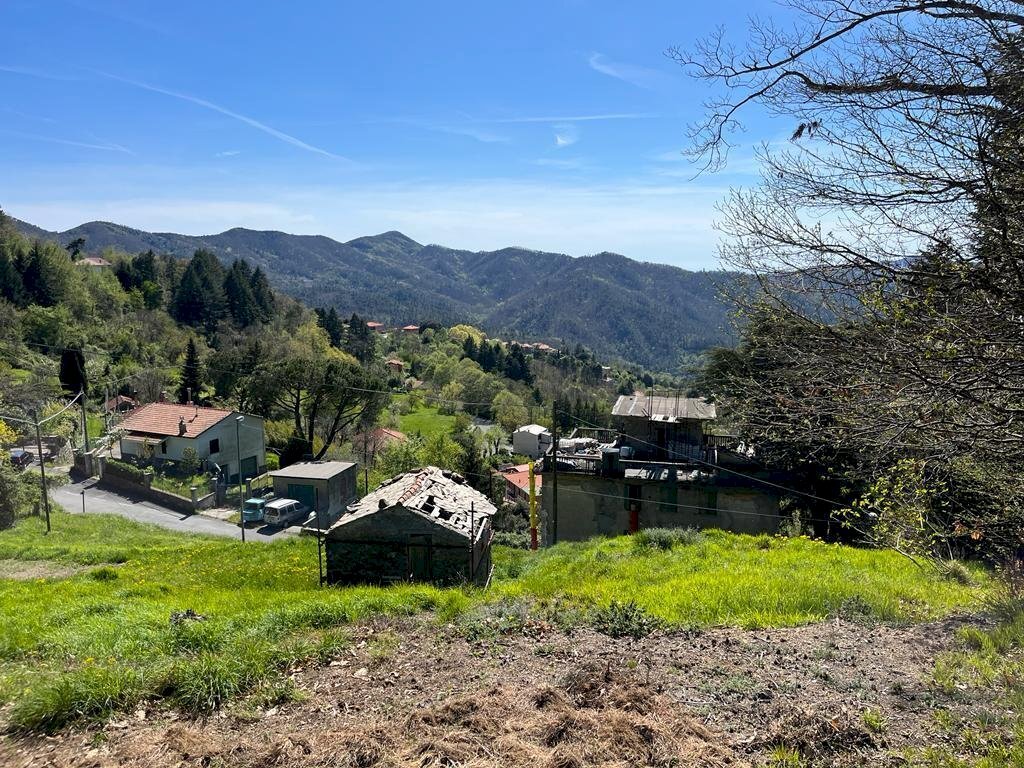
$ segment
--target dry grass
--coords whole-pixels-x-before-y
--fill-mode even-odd
[[[666,696],[631,673],[610,666],[584,665],[572,671],[559,685],[515,690],[497,686],[476,694],[454,698],[417,711],[398,722],[372,722],[351,730],[312,729],[307,733],[269,739],[249,736],[215,740],[198,726],[177,724],[148,740],[136,738],[117,762],[126,766],[177,765],[221,765],[233,768],[268,768],[272,766],[338,766],[342,768],[481,768],[495,765],[540,768],[574,768],[578,766],[688,766],[712,768],[746,765],[720,738],[689,717]]]

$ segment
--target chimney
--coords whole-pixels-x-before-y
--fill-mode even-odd
[[[180,417],[179,422],[178,428],[179,432],[179,436],[184,436],[187,431],[187,426],[184,417]]]
[[[162,403],[166,402],[167,395],[166,391],[161,390],[158,396],[158,400],[161,404]]]

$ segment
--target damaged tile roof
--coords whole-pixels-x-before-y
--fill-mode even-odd
[[[481,523],[496,512],[494,505],[482,494],[471,487],[463,476],[432,466],[414,470],[387,480],[371,493],[349,506],[346,513],[331,527],[332,531],[356,520],[385,509],[400,506],[424,517],[469,539],[471,518],[474,523],[476,536],[480,537],[485,527]]]
[[[130,433],[139,433],[148,435],[179,436],[193,438],[231,415],[233,411],[171,403],[155,402],[143,406],[133,411],[121,422],[120,427]],[[184,420],[185,432],[180,431]]]
[[[670,422],[684,420],[708,420],[716,418],[716,406],[700,398],[693,398],[657,395],[636,394],[620,396],[613,407],[612,416],[645,418],[653,421]]]

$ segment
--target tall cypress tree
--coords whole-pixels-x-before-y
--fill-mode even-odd
[[[181,372],[178,394],[179,403],[188,403],[191,396],[192,402],[198,402],[201,389],[203,384],[202,379],[202,372],[198,352],[194,338],[190,337],[187,344],[185,358]]]
[[[344,349],[360,361],[364,363],[372,359],[376,348],[376,341],[373,333],[362,318],[354,313],[349,321],[344,341]]]

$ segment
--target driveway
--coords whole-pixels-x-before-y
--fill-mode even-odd
[[[156,504],[148,500],[138,499],[96,487],[94,477],[84,481],[72,483],[52,491],[50,496],[70,514],[81,514],[83,510],[83,489],[86,513],[107,513],[119,515],[141,523],[148,523],[179,532],[193,533],[241,539],[240,527],[232,523],[196,514],[185,514]],[[268,526],[246,529],[246,541],[270,542],[296,534],[298,529],[281,529]]]

